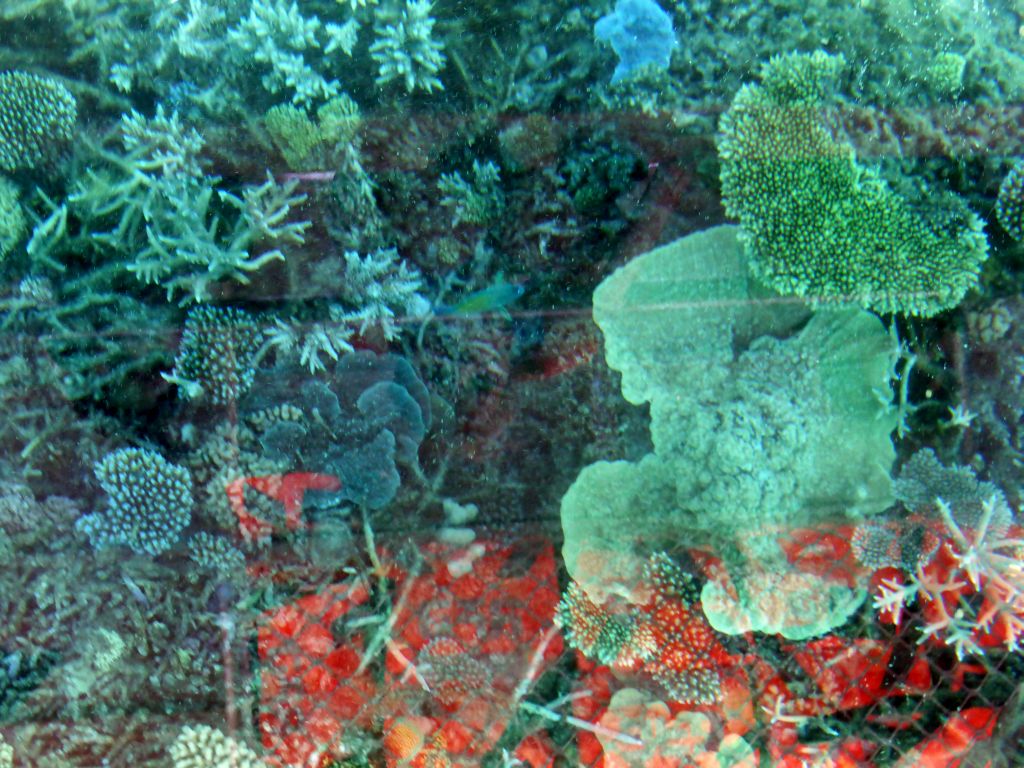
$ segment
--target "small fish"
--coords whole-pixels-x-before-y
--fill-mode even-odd
[[[463,297],[460,301],[453,305],[446,305],[442,304],[434,307],[434,315],[439,316],[451,316],[464,317],[497,313],[508,317],[508,307],[520,298],[525,291],[525,286],[518,284],[508,283],[500,276],[495,283],[487,288],[473,292]]]
[[[332,181],[336,175],[336,171],[328,170],[322,171],[292,172],[283,173],[280,177],[280,181],[285,182],[289,181],[319,183],[326,183]]]

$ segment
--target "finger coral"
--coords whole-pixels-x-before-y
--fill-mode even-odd
[[[205,725],[185,726],[168,750],[174,768],[263,768],[266,764],[250,747],[216,729]]]

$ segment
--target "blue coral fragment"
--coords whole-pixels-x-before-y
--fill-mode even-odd
[[[634,75],[640,69],[649,66],[667,70],[676,40],[670,16],[653,0],[618,0],[614,12],[599,19],[594,28],[596,38],[610,43],[619,58],[619,62],[613,74],[611,83],[615,84]]]

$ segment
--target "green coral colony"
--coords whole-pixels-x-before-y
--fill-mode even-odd
[[[549,1],[458,3],[447,0],[13,0],[0,5],[0,765],[69,766],[464,768],[471,766],[990,766],[1019,764],[1024,656],[1024,540],[1019,523],[1024,461],[1024,8],[1008,0]]]

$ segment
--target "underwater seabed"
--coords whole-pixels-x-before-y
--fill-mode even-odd
[[[248,554],[231,579],[200,582],[186,565],[64,554],[60,582],[37,568],[17,599],[25,639],[43,652],[12,651],[4,657],[4,738],[16,751],[15,765],[309,766],[317,765],[892,766],[998,765],[998,751],[1018,739],[1020,656],[1006,650],[1001,618],[982,631],[979,616],[964,620],[960,600],[983,612],[1001,598],[995,583],[971,584],[959,534],[933,523],[889,521],[859,532],[841,524],[779,533],[792,570],[773,580],[775,602],[789,600],[809,583],[872,586],[873,594],[836,630],[801,641],[757,633],[719,634],[701,611],[701,583],[729,585],[708,553],[660,552],[650,558],[634,588],[643,598],[613,607],[595,605],[577,588],[562,592],[557,550],[544,530],[473,527],[472,510],[449,505],[450,525],[435,536],[389,530],[346,545],[352,557],[335,571],[316,567],[305,544],[279,542]],[[883,541],[891,553],[932,536],[936,540],[917,577],[902,576],[896,567],[871,570],[857,558]],[[67,525],[68,506],[53,500],[31,511],[45,525]],[[802,616],[800,606],[780,608],[765,601],[762,608]],[[42,622],[39,610],[60,611],[60,621]],[[95,599],[58,598],[71,587]],[[913,586],[917,602],[891,596]]]
[[[1024,4],[1010,0],[520,0],[0,0],[0,768],[1017,768],[1024,763]]]

